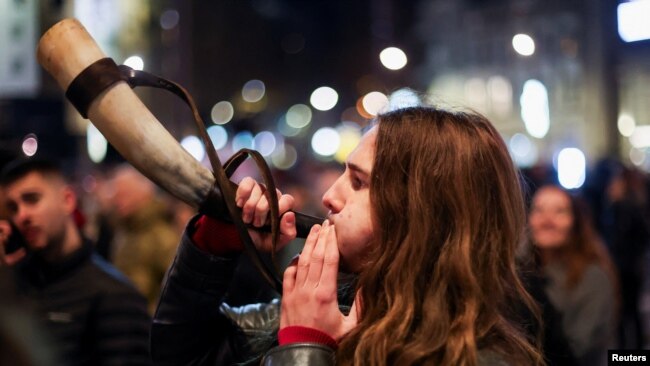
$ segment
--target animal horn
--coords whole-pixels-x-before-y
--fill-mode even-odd
[[[173,136],[166,130],[141,101],[126,82],[120,81],[107,88],[90,103],[87,113],[88,117],[97,128],[125,159],[151,180],[176,197],[195,208],[199,207],[210,191],[214,181],[213,174],[181,147]],[[38,62],[54,77],[63,90],[67,90],[73,80],[90,65],[106,56],[80,22],[75,19],[65,19],[54,25],[42,36],[37,49]]]

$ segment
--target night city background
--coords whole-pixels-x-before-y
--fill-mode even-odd
[[[291,0],[223,0],[219,1],[145,0],[0,0],[0,168],[17,157],[45,157],[59,160],[80,195],[79,228],[95,243],[111,241],[100,230],[110,226],[116,189],[111,185],[112,173],[125,161],[88,120],[82,118],[67,100],[55,80],[38,65],[35,54],[38,40],[49,28],[64,18],[78,18],[107,55],[117,62],[161,76],[185,87],[195,100],[222,162],[242,148],[254,148],[265,157],[281,190],[296,197],[295,211],[324,217],[321,196],[343,170],[343,163],[375,115],[382,112],[425,103],[461,110],[473,110],[487,116],[501,134],[516,165],[521,169],[528,203],[536,187],[549,183],[558,184],[588,202],[596,229],[610,249],[621,227],[611,224],[631,221],[611,210],[617,188],[637,219],[638,244],[623,243],[635,266],[635,298],[631,301],[636,327],[641,313],[644,329],[635,332],[636,344],[621,342],[621,347],[648,348],[650,337],[650,254],[650,179],[650,0],[363,0],[351,1]],[[189,109],[180,99],[162,90],[139,88],[135,92],[182,146],[206,167],[210,165]],[[163,194],[164,212],[179,238],[194,210]],[[246,164],[233,177],[234,182],[246,175],[258,176],[253,164]],[[286,264],[300,246],[282,257]],[[241,293],[258,289],[242,285]],[[617,264],[620,271],[631,266]],[[632,327],[622,324],[623,333]]]

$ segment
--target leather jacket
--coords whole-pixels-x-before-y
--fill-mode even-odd
[[[232,278],[237,264],[238,256],[218,257],[203,252],[194,246],[186,230],[183,235],[177,254],[168,272],[153,322],[151,333],[151,354],[155,365],[209,365],[260,364],[260,358],[263,365],[334,365],[334,350],[319,344],[302,343],[277,346],[277,330],[279,326],[280,303],[278,299],[266,304],[255,304],[238,307],[232,307],[222,302]],[[194,227],[191,221],[188,227]]]

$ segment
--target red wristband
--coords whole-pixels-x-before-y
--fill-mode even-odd
[[[196,247],[208,253],[215,255],[224,255],[232,253],[237,253],[243,251],[243,244],[234,225],[217,220],[204,215],[196,221],[194,226],[195,230],[192,236],[193,241]]]
[[[278,333],[278,340],[280,345],[295,343],[318,343],[329,347],[333,349],[337,349],[338,345],[336,341],[328,334],[317,329],[301,326],[287,326],[287,327],[280,329]]]

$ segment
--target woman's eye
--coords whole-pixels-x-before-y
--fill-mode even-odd
[[[355,189],[359,189],[363,187],[364,186],[364,182],[361,179],[354,177],[352,179],[352,187]]]

